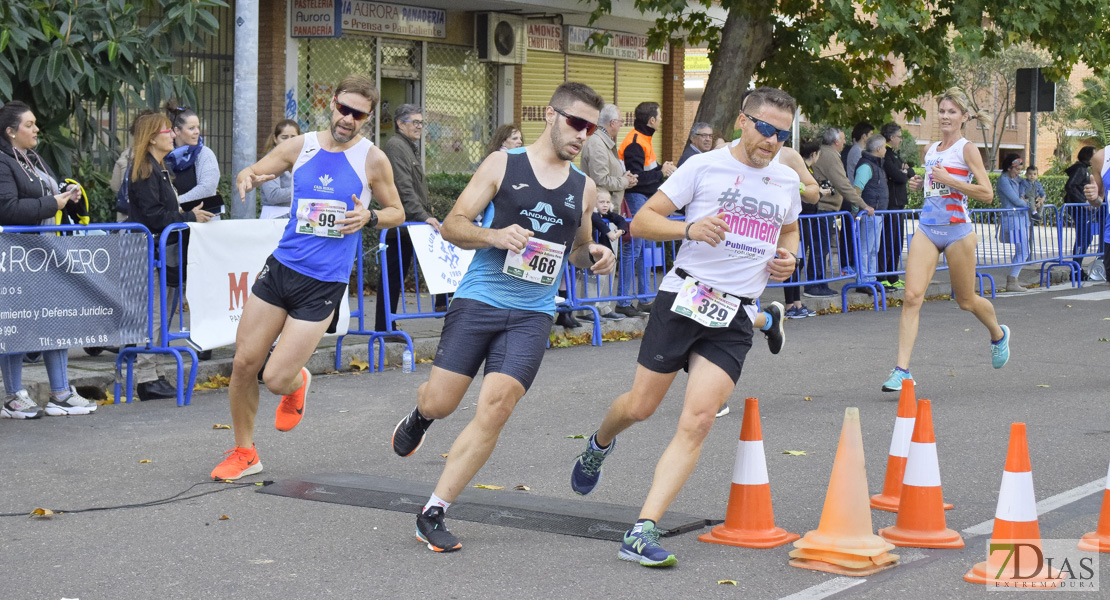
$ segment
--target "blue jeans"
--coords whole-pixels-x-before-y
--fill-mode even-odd
[[[1010,236],[1010,240],[1014,247],[1014,254],[1012,259],[1014,263],[1023,263],[1028,260],[1030,256],[1029,221],[1027,217],[1025,218],[1015,217],[1009,225],[1011,227]],[[1015,264],[1011,269],[1010,276],[1016,277],[1020,274],[1023,264]]]
[[[51,391],[57,393],[68,391],[70,386],[67,376],[68,353],[66,349],[42,351],[42,356],[47,370]],[[24,354],[0,354],[0,373],[3,377],[5,393],[9,397],[22,389],[22,378],[23,358]]]
[[[878,259],[883,220],[882,215],[869,216],[862,212],[859,221],[861,246],[860,251],[860,257],[861,263],[859,272],[862,277],[862,281],[872,282],[876,281],[875,275],[878,271]]]
[[[632,238],[632,242],[622,241],[620,261],[621,270],[620,275],[620,295],[629,296],[647,293],[646,282],[646,272],[643,260],[643,247],[644,243],[642,239]],[[648,199],[646,195],[635,193],[626,192],[624,198],[633,217],[641,209]],[[631,306],[631,300],[618,300],[618,306]],[[635,275],[637,288],[633,290],[633,272]]]

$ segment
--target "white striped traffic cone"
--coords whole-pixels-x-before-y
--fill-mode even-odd
[[[1097,552],[1110,553],[1110,469],[1108,469],[1107,477],[1100,516],[1096,530],[1083,536],[1078,546],[1080,549]]]

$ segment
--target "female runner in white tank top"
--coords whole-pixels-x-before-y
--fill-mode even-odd
[[[904,379],[910,379],[909,362],[918,331],[920,311],[926,290],[937,268],[940,254],[944,253],[949,269],[952,291],[961,309],[972,312],[989,331],[991,343],[992,366],[1003,367],[1009,359],[1009,328],[998,323],[992,303],[977,294],[974,289],[977,239],[972,226],[967,205],[968,197],[989,204],[994,194],[977,147],[962,136],[963,127],[972,117],[968,110],[969,103],[965,94],[957,88],[952,88],[939,98],[937,116],[941,132],[941,141],[930,146],[925,158],[926,177],[914,176],[907,186],[915,191],[924,189],[925,201],[916,232],[912,239],[906,262],[905,295],[901,314],[896,366],[882,387],[882,391],[899,391]]]

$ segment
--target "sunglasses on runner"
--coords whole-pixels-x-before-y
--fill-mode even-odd
[[[351,116],[354,120],[359,121],[367,119],[373,111],[366,112],[355,109],[338,101],[337,97],[333,97],[333,101],[336,106],[336,109],[344,116]]]
[[[582,118],[571,115],[558,108],[552,107],[555,112],[565,117],[567,124],[577,131],[585,130],[588,137],[591,135],[597,130],[597,124]]]
[[[765,137],[777,136],[778,142],[784,142],[792,136],[791,130],[779,129],[771,124],[753,117],[745,113],[743,113],[748,119],[752,121],[758,133]]]

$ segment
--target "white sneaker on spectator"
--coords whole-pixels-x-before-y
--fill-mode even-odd
[[[52,395],[50,400],[47,404],[45,411],[48,416],[56,416],[85,415],[95,412],[98,406],[95,402],[85,399],[77,393],[75,387],[71,386],[69,395],[64,399],[60,399]]]
[[[0,418],[23,419],[36,419],[42,417],[42,410],[30,397],[26,390],[20,390],[12,397],[3,403],[2,407],[0,407]]]

